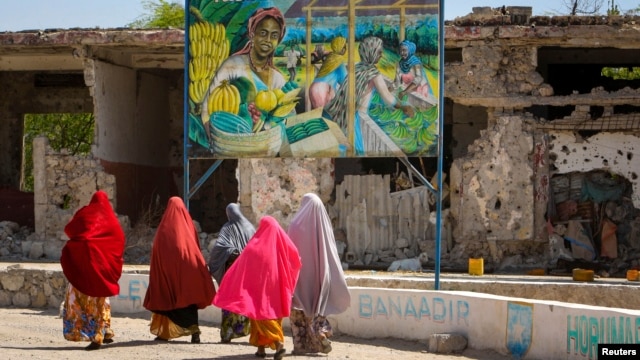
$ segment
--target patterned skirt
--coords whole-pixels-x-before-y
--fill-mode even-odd
[[[114,337],[114,332],[110,329],[111,317],[111,309],[108,297],[92,297],[84,294],[70,284],[68,284],[62,315],[63,321],[63,334],[65,339],[71,341],[89,341],[101,344],[106,340]]]
[[[232,338],[237,338],[249,335],[250,331],[250,321],[247,317],[222,309],[220,333],[221,340],[224,344],[230,342]]]
[[[292,332],[292,336],[294,347],[292,354],[319,353],[328,353],[332,350],[328,338],[332,336],[332,328],[326,317],[318,315],[312,318],[305,315],[303,311],[296,309],[292,309],[290,316],[290,325]]]
[[[167,311],[153,311],[151,317],[150,332],[155,335],[163,339],[167,340],[190,335],[201,333],[198,323],[198,308],[194,305],[184,308]]]

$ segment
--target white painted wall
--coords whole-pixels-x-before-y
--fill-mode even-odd
[[[111,162],[164,167],[168,165],[171,142],[169,138],[171,114],[169,100],[169,87],[166,79],[149,73],[135,71],[129,68],[113,65],[95,60],[94,64],[95,84],[93,89],[96,124],[96,140],[94,153],[97,157]]]
[[[351,287],[351,307],[343,314],[329,317],[335,332],[362,338],[378,338],[389,337],[425,341],[433,333],[457,333],[467,337],[471,349],[489,349],[523,359],[596,359],[597,343],[640,343],[640,311],[547,301],[505,297],[472,292],[392,289],[357,287]],[[121,290],[119,295],[110,299],[113,313],[134,313],[146,311],[142,306],[149,275],[123,274],[120,282]],[[220,324],[220,310],[212,306],[200,312],[200,320]],[[285,319],[284,326],[288,329],[288,323]]]
[[[640,155],[637,151],[640,147],[640,137],[621,133],[602,132],[586,139],[582,138],[577,139],[573,132],[553,132],[551,137],[552,153],[557,157],[554,163],[558,170],[558,174],[574,172],[586,172],[597,169],[608,170],[616,174],[624,176],[633,185],[633,196],[632,200],[636,208],[640,208]]]

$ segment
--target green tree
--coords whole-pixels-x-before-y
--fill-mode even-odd
[[[610,16],[620,15],[621,13],[617,5],[616,3],[615,5],[615,0],[608,0],[608,2],[607,15]]]
[[[636,80],[640,79],[640,67],[621,67],[617,68],[611,67],[604,67],[601,71],[601,76],[609,77],[615,80]]]
[[[22,187],[23,191],[33,191],[33,138],[40,136],[44,136],[48,138],[50,146],[57,151],[65,148],[72,155],[85,155],[90,153],[93,140],[95,123],[93,114],[26,114],[24,122],[23,165],[23,174]]]
[[[164,0],[143,0],[143,6],[146,11],[146,13],[137,18],[135,21],[127,25],[127,27],[134,28],[167,28],[171,27],[176,28],[184,28],[185,20],[185,10],[182,4],[175,2],[171,2]]]

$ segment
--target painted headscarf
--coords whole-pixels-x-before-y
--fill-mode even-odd
[[[333,52],[340,52],[346,45],[346,40],[345,38],[341,36],[338,36],[332,40],[330,45]]]
[[[327,55],[316,77],[319,78],[325,76],[333,71],[346,61],[343,53],[342,55],[341,52],[346,45],[346,38],[339,36],[332,40],[331,45],[332,52]]]
[[[301,266],[301,262],[297,249],[275,218],[265,215],[260,221],[257,231],[239,256],[224,276],[213,302],[215,306],[237,314],[243,315],[254,320],[270,320],[288,317],[290,313],[293,293],[295,289]]]
[[[380,72],[376,66],[376,61],[383,50],[383,43],[381,39],[377,37],[367,37],[362,40],[358,49],[361,61],[355,65],[355,80],[356,82],[355,93],[356,108],[358,108],[361,100],[364,98],[365,91],[369,91],[368,83]],[[347,124],[347,118],[348,76],[338,91],[336,95],[327,106],[327,111],[332,117],[333,121],[337,122],[343,130],[346,130]]]
[[[149,281],[143,304],[148,311],[166,311],[184,308],[194,304],[201,310],[210,305],[215,294],[213,282],[200,248],[198,235],[192,219],[181,198],[174,196],[169,199],[166,209],[156,231],[153,243],[150,265]]]
[[[248,35],[249,40],[242,49],[232,55],[240,55],[249,53],[253,44],[253,40],[257,26],[264,18],[270,17],[274,19],[280,26],[281,31],[278,43],[280,43],[284,37],[286,28],[284,16],[278,8],[274,7],[266,8],[257,9],[249,19],[247,24],[248,32],[247,37]],[[272,56],[268,60],[268,65],[273,67]]]
[[[300,207],[291,222],[288,231],[289,236],[298,249],[302,263],[299,279],[294,293],[293,307],[302,310],[309,318],[318,315],[327,316],[344,312],[350,306],[350,295],[346,282],[337,250],[333,229],[331,221],[322,201],[316,194],[308,193],[303,196]]]
[[[408,55],[406,59],[400,59],[399,64],[401,71],[406,74],[410,71],[413,66],[421,64],[420,59],[415,55],[416,49],[416,44],[408,40],[405,40],[400,43],[400,47],[406,47],[408,51]]]
[[[218,238],[211,252],[209,260],[209,271],[218,283],[220,283],[227,269],[227,261],[234,252],[241,253],[255,232],[255,228],[241,212],[240,207],[237,203],[229,203],[226,208],[226,212],[228,220],[222,227],[219,233]]]
[[[62,250],[60,261],[64,273],[69,282],[83,294],[94,297],[107,297],[119,294],[119,286],[118,282],[121,276],[124,259],[125,235],[105,192],[99,189],[92,197],[90,203],[77,211],[64,229],[69,238]]]

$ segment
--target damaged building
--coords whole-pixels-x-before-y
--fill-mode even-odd
[[[475,8],[472,14],[445,23],[444,142],[442,269],[465,270],[468,258],[484,258],[486,268],[498,271],[539,268],[560,272],[576,265],[595,268],[601,275],[620,276],[628,269],[640,266],[640,217],[639,158],[634,152],[640,145],[640,78],[614,76],[640,67],[640,18],[624,16],[568,17],[532,17],[530,7],[506,7],[507,12],[498,14],[490,8]],[[34,229],[21,244],[6,245],[20,229],[5,230],[0,242],[3,257],[14,253],[33,258],[55,258],[64,242],[63,226],[76,209],[87,202],[95,188],[107,189],[118,212],[132,228],[141,223],[151,223],[171,195],[184,196],[183,130],[184,38],[183,30],[82,29],[0,32],[0,220]],[[431,259],[425,268],[432,267],[435,245],[435,196],[398,159],[279,159],[226,159],[190,197],[190,211],[205,233],[214,234],[226,220],[224,209],[229,202],[240,201],[245,214],[255,222],[264,214],[275,216],[286,228],[304,193],[315,192],[323,199],[333,219],[343,261],[353,267],[385,268],[394,260],[415,257],[425,251]],[[91,113],[95,118],[95,133],[91,156],[81,159],[56,152],[42,140],[34,141],[34,193],[22,192],[24,118],[26,114]],[[213,159],[188,159],[189,184],[196,184],[212,167]],[[432,180],[437,168],[434,158],[411,158],[413,167]]]

